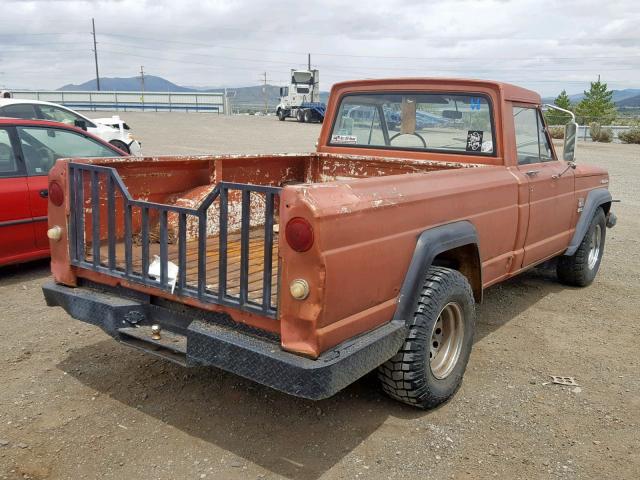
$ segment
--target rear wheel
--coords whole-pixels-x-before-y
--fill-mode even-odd
[[[392,398],[420,408],[432,408],[442,403],[452,396],[460,386],[471,351],[475,327],[475,304],[471,288],[466,278],[458,271],[442,267],[431,267],[428,271],[420,294],[414,316],[410,323],[408,333],[402,348],[394,357],[380,367],[378,371],[383,389]]]
[[[592,283],[599,269],[604,250],[606,233],[606,220],[604,212],[602,208],[598,208],[593,217],[586,233],[581,243],[573,256],[561,256],[558,261],[557,270],[558,277],[561,282],[570,285],[583,287]]]
[[[121,141],[117,140],[113,140],[109,142],[109,143],[119,149],[129,154],[131,153],[129,148],[127,144]]]
[[[313,112],[310,110],[308,109],[304,111],[304,121],[308,123],[311,123],[313,120]]]
[[[297,110],[296,118],[297,116],[297,121],[302,123],[305,121],[304,116],[304,115],[303,111],[299,109],[300,110]]]

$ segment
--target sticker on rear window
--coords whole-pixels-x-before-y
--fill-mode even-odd
[[[337,135],[332,135],[331,140],[332,143],[351,144],[357,144],[358,141],[357,136],[351,135],[341,135],[335,134]]]
[[[480,151],[482,146],[483,140],[483,131],[469,130],[467,136],[466,151],[471,152],[476,152]]]

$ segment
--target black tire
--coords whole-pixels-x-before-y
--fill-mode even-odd
[[[304,123],[304,113],[301,109],[297,110],[297,115],[296,113],[297,121],[303,123]]]
[[[604,212],[602,208],[598,208],[594,215],[581,243],[575,253],[571,256],[560,256],[557,267],[557,274],[560,281],[567,285],[583,287],[591,284],[597,275],[604,251],[606,235],[606,220]]]
[[[314,116],[312,111],[308,109],[307,108],[304,112],[304,122],[309,123],[311,123],[313,120],[313,116]]]
[[[129,148],[127,144],[121,141],[117,140],[113,140],[109,142],[109,143],[119,149],[129,154],[131,153]]]
[[[461,384],[472,347],[475,327],[475,302],[471,288],[466,278],[458,271],[442,267],[429,267],[418,300],[416,311],[409,325],[408,333],[403,346],[395,356],[379,367],[378,374],[384,392],[391,397],[404,403],[424,409],[433,408],[449,399],[457,390]],[[436,324],[443,326],[443,319],[438,319],[454,304],[462,315],[461,323],[462,327],[456,349],[459,353],[450,363],[448,372],[433,367],[431,357],[433,353],[432,346],[437,346],[433,340],[438,330]],[[443,329],[439,329],[444,340]],[[434,371],[444,374],[437,376]]]
[[[286,112],[282,109],[278,109],[277,114],[279,120],[281,121],[285,121],[286,117]]]

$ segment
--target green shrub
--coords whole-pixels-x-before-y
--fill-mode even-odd
[[[608,128],[604,128],[606,129],[601,129],[600,135],[598,140],[597,141],[605,143],[611,143],[613,139],[613,133],[612,129]]]
[[[555,126],[553,127],[549,127],[549,133],[553,139],[563,139],[564,137],[564,128],[559,126]]]
[[[640,144],[640,127],[635,127],[625,131],[618,134],[618,138],[624,143],[635,144]]]

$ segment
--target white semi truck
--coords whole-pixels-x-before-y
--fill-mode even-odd
[[[289,86],[280,88],[280,102],[277,107],[277,115],[279,120],[283,121],[287,118],[295,118],[300,122],[323,122],[326,108],[325,104],[320,102],[319,75],[319,70],[299,70],[291,69],[291,82]]]

